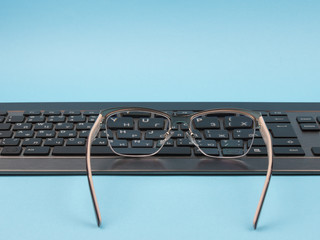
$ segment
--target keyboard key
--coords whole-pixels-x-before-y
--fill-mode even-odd
[[[300,123],[316,123],[316,120],[311,116],[299,116],[301,117],[297,117],[297,122]]]
[[[273,149],[274,155],[279,156],[290,156],[288,155],[297,156],[304,156],[305,154],[302,148],[300,147],[273,147]]]
[[[272,116],[268,117],[264,117],[264,121],[267,123],[290,123],[290,121],[287,116],[282,116],[284,117],[278,116]]]
[[[165,146],[174,146],[174,140],[173,139],[169,139],[169,140],[165,142]],[[161,147],[163,144],[163,140],[158,140],[157,143],[157,147]]]
[[[12,134],[13,135],[12,131],[0,131],[0,138],[11,138]]]
[[[205,149],[200,149],[204,152],[209,155],[215,156],[219,156],[220,154],[219,155],[219,150],[216,148],[209,148]],[[194,152],[196,156],[206,156],[197,148],[196,147]]]
[[[283,111],[270,111],[269,114],[271,116],[287,116],[287,113]]]
[[[65,116],[72,116],[81,115],[81,112],[78,110],[65,110],[63,114]]]
[[[195,128],[200,129],[219,129],[220,127],[219,121],[217,117],[197,117],[192,121],[195,126]]]
[[[68,117],[68,122],[71,123],[84,123],[86,121],[86,117],[84,116],[72,116]]]
[[[42,142],[42,139],[40,138],[27,138],[23,140],[22,146],[40,146]]]
[[[94,123],[96,121],[97,117],[98,116],[89,116],[88,119],[88,123]]]
[[[132,143],[132,147],[135,148],[152,148],[153,146],[153,141],[151,140],[133,140]]]
[[[254,111],[260,113],[260,115],[264,116],[268,116],[268,112],[264,111],[256,110]]]
[[[193,137],[197,139],[202,139],[202,135],[200,131],[195,129],[192,130],[193,134]]]
[[[229,139],[229,134],[227,130],[205,130],[204,133],[205,138],[208,139]]]
[[[188,139],[178,139],[177,141],[177,145],[178,147],[181,146],[193,146],[194,144]]]
[[[261,138],[255,138],[252,146],[265,146],[265,143],[263,139]],[[251,138],[248,142],[249,147],[250,146],[252,141]]]
[[[196,140],[197,143],[200,148],[216,148],[217,146],[217,144],[215,140]]]
[[[0,146],[18,146],[20,143],[20,139],[15,139],[7,138],[3,138],[5,139],[0,139]]]
[[[178,124],[180,125],[180,129],[184,131],[190,130],[189,129],[189,124],[187,123],[181,123],[183,124]]]
[[[162,156],[187,156],[191,155],[191,148],[189,147],[170,147],[164,146],[157,155]]]
[[[112,147],[115,148],[126,148],[128,147],[128,143],[127,140],[109,140]]]
[[[230,129],[247,128],[253,128],[253,121],[249,117],[241,116],[231,116],[229,117],[225,117],[225,119],[224,124],[226,129]]]
[[[4,122],[5,118],[4,116],[0,116],[0,123]]]
[[[36,123],[34,129],[35,130],[52,130],[53,128],[53,124],[51,123]]]
[[[105,138],[108,137],[108,139],[113,139],[113,134],[111,130],[109,129],[107,130],[101,131],[100,136],[101,138]]]
[[[90,130],[92,128],[93,124],[94,123],[78,123],[76,126],[76,130]]]
[[[17,131],[15,135],[16,138],[32,138],[34,135],[34,131],[30,130],[19,130],[21,131]]]
[[[72,123],[57,123],[55,129],[58,130],[73,130],[74,126],[74,124]]]
[[[301,146],[299,140],[297,139],[291,138],[293,139],[287,139],[275,138],[272,140],[273,146]]]
[[[167,132],[164,130],[150,130],[152,131],[147,131],[145,135],[145,139],[148,140],[148,139],[153,140],[164,139],[164,134]]]
[[[108,142],[106,138],[97,138],[93,141],[92,146],[107,146]]]
[[[90,131],[91,130],[83,130],[79,132],[79,138],[88,138]]]
[[[32,110],[28,111],[24,111],[23,115],[26,116],[37,116],[41,115],[41,112],[38,110]]]
[[[48,123],[61,123],[65,122],[66,118],[65,116],[49,116],[47,120]]]
[[[300,124],[300,127],[302,131],[318,131],[320,130],[319,126],[315,123],[302,123],[304,124]]]
[[[58,138],[75,138],[77,136],[77,132],[74,130],[60,130],[58,133]]]
[[[183,138],[184,136],[184,132],[182,131],[174,131],[172,136],[170,137],[174,139],[175,138]]]
[[[252,147],[247,154],[249,156],[267,156],[267,151],[266,147]]]
[[[13,130],[31,130],[32,128],[32,124],[30,123],[17,123],[15,124],[14,125]]]
[[[86,152],[86,147],[82,146],[56,146],[53,148],[52,155],[59,156],[67,156],[80,155],[85,156]],[[107,147],[102,147],[105,148]],[[92,148],[90,149],[92,150]],[[92,151],[90,152],[92,153]]]
[[[67,138],[66,145],[67,146],[84,146],[86,142],[86,139],[82,138],[69,138],[68,140]]]
[[[293,128],[290,124],[271,124],[267,126],[271,132],[272,136],[275,138],[295,138],[297,137],[295,132]]]
[[[25,118],[24,116],[8,116],[7,121],[5,122],[10,123],[20,123],[24,122]]]
[[[83,114],[85,116],[98,116],[100,111],[98,110],[86,110],[88,111],[84,111]]]
[[[133,129],[134,124],[133,122],[133,118],[127,117],[122,117],[120,118],[116,117],[110,117],[107,122],[107,124],[108,128],[113,129]]]
[[[45,138],[44,146],[59,146],[63,145],[64,141],[64,139],[62,138],[47,138],[46,140]]]
[[[27,120],[28,123],[43,123],[45,120],[45,116],[29,116]]]
[[[42,146],[44,147],[35,146],[33,147],[26,147],[25,152],[24,150],[24,155],[30,155],[34,156],[41,155],[49,155],[50,149],[50,147]]]
[[[253,138],[253,134],[255,131],[254,137],[257,138],[261,138],[261,134],[258,130],[254,131],[253,129],[235,129],[237,130],[233,130],[233,138],[236,139],[251,139]]]
[[[54,132],[56,131],[50,130],[41,130],[37,132],[36,137],[39,138],[54,138],[56,133]]]
[[[109,147],[103,146],[92,146],[91,149],[91,154],[94,155],[116,155]],[[113,149],[117,152],[122,153],[123,151],[120,152],[121,149],[129,149],[127,148],[116,148],[118,149]],[[134,148],[130,148],[133,149],[134,151]]]
[[[117,138],[120,139],[140,139],[141,137],[141,132],[137,130],[117,130]]]
[[[226,148],[222,149],[222,152],[223,156],[240,156],[244,154],[244,150],[241,148]]]
[[[293,129],[271,129],[271,133],[274,138],[295,138],[297,137]]]
[[[178,124],[174,124],[171,126],[171,130],[178,130],[179,129]],[[179,123],[179,125],[180,125],[180,124]]]
[[[151,113],[145,112],[132,112],[129,111],[122,113],[122,116],[125,117],[131,117],[135,118],[146,117],[150,117],[151,115]]]
[[[182,111],[178,111],[176,112],[176,116],[180,116],[193,114],[194,112],[195,111],[190,111],[184,110]]]
[[[7,115],[7,111],[0,110],[0,116],[6,116]]]
[[[56,116],[61,115],[61,111],[57,110],[51,110],[47,111],[44,111],[43,115],[46,116]]]
[[[164,127],[165,122],[163,118],[140,118],[138,124],[139,129],[143,130],[148,129],[163,129]]]
[[[243,148],[244,145],[243,140],[222,140],[220,141],[221,147],[222,148]]]
[[[316,156],[320,156],[320,147],[312,147],[311,149],[312,153]]]
[[[167,110],[163,111],[163,112],[171,116],[175,116],[177,115],[173,112],[175,111],[170,111]]]
[[[20,155],[20,154],[22,150],[22,148],[18,146],[15,146],[11,147],[4,147],[1,153],[1,155],[7,155],[5,156],[14,155]]]
[[[11,124],[9,123],[0,123],[0,130],[10,130],[11,126]]]

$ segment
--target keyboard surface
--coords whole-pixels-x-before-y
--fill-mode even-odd
[[[171,102],[91,103],[0,103],[0,174],[85,174],[85,144],[90,130],[100,110],[115,107],[146,107],[169,112],[176,115],[195,112],[208,109],[225,108],[240,108],[258,111],[262,114],[271,134],[273,142],[274,161],[273,174],[320,174],[320,103],[253,103],[177,102]],[[241,174],[265,174],[267,166],[266,150],[262,138],[258,135],[253,142],[253,146],[247,156],[240,159],[214,159],[206,157],[198,152],[194,145],[190,143],[186,135],[188,127],[180,124],[176,127],[174,136],[167,142],[165,147],[155,156],[144,158],[127,158],[117,156],[108,148],[106,134],[112,139],[115,148],[120,148],[126,152],[144,153],[149,151],[148,145],[142,144],[154,144],[157,140],[156,132],[162,130],[149,127],[143,127],[137,124],[128,128],[135,134],[148,134],[148,141],[144,142],[135,141],[133,135],[126,135],[122,126],[115,125],[112,131],[107,132],[103,127],[92,145],[92,168],[95,174]],[[196,138],[206,144],[222,144],[220,136],[210,135],[210,127],[203,126]],[[237,145],[247,138],[246,129],[229,129],[231,143]],[[129,113],[121,118],[135,122],[149,116],[137,116]],[[221,131],[226,131],[222,126],[214,130]]]

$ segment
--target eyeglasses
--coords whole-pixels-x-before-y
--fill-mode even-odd
[[[256,229],[260,214],[269,184],[272,172],[273,158],[271,137],[263,118],[260,113],[248,110],[240,109],[215,109],[202,111],[190,114],[183,112],[180,114],[176,114],[145,108],[129,107],[127,108],[115,108],[102,110],[98,116],[89,134],[86,147],[86,164],[88,181],[97,221],[99,227],[101,223],[101,217],[93,184],[91,164],[91,145],[99,133],[102,124],[104,123],[107,140],[107,145],[114,154],[125,157],[150,157],[160,152],[165,146],[174,144],[169,139],[176,137],[179,127],[186,131],[186,136],[191,143],[196,146],[195,153],[204,155],[211,158],[223,159],[228,158],[239,158],[243,157],[250,151],[255,137],[261,137],[265,143],[268,156],[268,167],[262,193],[254,216],[253,225],[254,229]]]

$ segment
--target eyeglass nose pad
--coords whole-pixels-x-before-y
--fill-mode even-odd
[[[166,132],[164,136],[166,137],[162,140],[161,141],[162,144],[166,143],[171,137],[174,133],[174,132],[170,130]]]
[[[186,132],[186,134],[188,138],[194,145],[198,147],[198,143],[196,141],[194,137],[194,134],[189,131],[190,132]]]

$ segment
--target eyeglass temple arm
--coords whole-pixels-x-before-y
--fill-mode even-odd
[[[268,166],[267,173],[262,193],[256,210],[254,218],[253,225],[254,229],[256,229],[258,222],[260,214],[264,201],[268,188],[271,177],[272,171],[273,161],[272,142],[268,128],[266,125],[262,116],[260,116],[258,120],[258,122],[260,126],[260,131],[267,148],[268,158]]]
[[[91,162],[91,146],[93,141],[97,135],[100,129],[100,124],[102,121],[103,117],[100,113],[92,128],[89,134],[88,141],[87,139],[86,154],[86,167],[88,180],[91,196],[93,203],[95,211],[97,222],[97,224],[100,228],[101,222],[101,217],[97,200],[93,183],[92,175]]]

